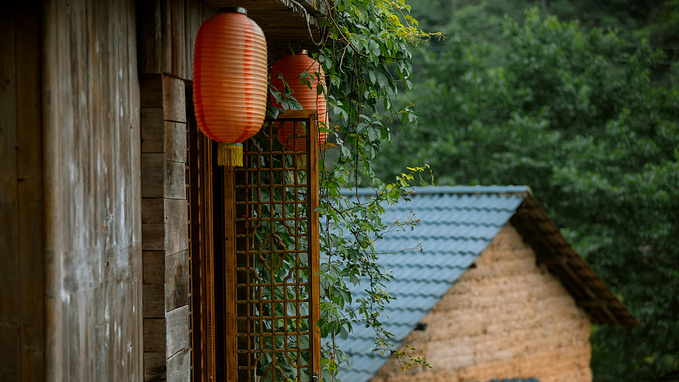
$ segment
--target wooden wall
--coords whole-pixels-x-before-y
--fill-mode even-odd
[[[240,5],[245,2],[218,1],[207,4],[201,0],[145,0],[136,2],[138,68],[141,79],[141,147],[143,231],[143,305],[144,379],[148,381],[163,380],[189,380],[191,358],[189,313],[188,209],[185,185],[187,104],[192,102],[184,96],[192,92],[184,87],[192,81],[192,70],[194,42],[198,29],[205,20],[215,15],[219,6]],[[257,1],[247,1],[250,7],[256,6],[274,13],[272,28],[286,20],[295,22],[301,32],[293,32],[294,38],[308,36],[308,28],[303,18],[294,12],[288,1],[275,0]],[[208,356],[198,351],[206,363]],[[279,42],[288,51],[288,43]],[[214,360],[209,360],[214,370]]]
[[[134,0],[103,1],[93,0],[47,0],[43,5],[44,157],[45,168],[46,264],[46,345],[47,380],[63,381],[93,381],[97,380],[136,381],[142,377],[142,288],[140,146],[140,106],[138,78]]]
[[[43,231],[43,186],[41,104],[40,47],[40,10],[36,1],[12,2],[0,11],[0,123],[0,381],[42,380],[44,375],[44,321],[43,290],[44,284]]]
[[[185,143],[178,134],[187,121],[167,114],[166,97],[192,77],[193,38],[202,22],[217,12],[199,0],[50,0],[38,1],[26,0],[5,8],[1,14],[0,105],[0,309],[0,380],[13,380],[19,377],[53,380],[93,380],[188,379],[190,353],[188,347],[188,268],[186,257],[186,198],[179,184],[184,184]],[[161,92],[141,100],[138,74],[162,74]],[[163,192],[154,188],[160,175]],[[145,127],[162,129],[141,131],[143,117]]]
[[[217,13],[216,8],[205,5],[202,1],[194,0],[146,0],[137,2],[137,8],[139,56],[139,70],[141,74],[155,74],[162,73],[188,80],[192,80],[192,70],[194,43],[195,37],[200,26],[204,21]]]
[[[191,372],[188,241],[188,206],[185,171],[187,159],[187,105],[185,81],[192,78],[193,47],[196,33],[203,21],[216,14],[216,9],[208,7],[198,0],[151,0],[137,2],[137,36],[142,105],[141,119],[143,238],[143,299],[144,381],[189,381]]]
[[[590,363],[591,355],[589,318],[583,309],[578,307],[571,294],[566,290],[557,277],[551,274],[544,265],[536,266],[536,256],[532,248],[525,243],[514,227],[508,223],[476,261],[476,268],[469,269],[422,320],[427,329],[413,331],[403,342],[417,349],[416,355],[426,357],[432,369],[416,366],[404,373],[394,359],[388,361],[377,373],[372,382],[438,381],[457,382],[487,381],[493,379],[535,377],[543,382],[592,382]]]
[[[144,368],[144,381],[166,380],[171,381],[186,381],[190,379],[191,355],[189,337],[189,306],[188,207],[186,187],[187,137],[187,118],[184,80],[167,75],[144,75],[141,80],[142,196],[143,282]]]

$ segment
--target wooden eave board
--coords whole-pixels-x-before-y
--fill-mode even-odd
[[[617,325],[624,327],[637,327],[641,325],[615,296],[581,256],[576,253],[538,203],[531,195],[527,195],[511,221],[526,240],[534,247],[539,261],[546,263],[550,271],[558,277],[573,296],[578,304],[587,312],[593,323]]]
[[[321,38],[321,33],[318,24],[318,19],[324,17],[318,0],[295,1],[285,0],[242,0],[236,1],[214,0],[206,0],[205,4],[216,9],[224,7],[237,6],[247,9],[248,16],[256,22],[262,29],[266,37],[269,48],[269,58],[274,59],[293,50],[307,49],[312,52],[318,48],[316,44]]]

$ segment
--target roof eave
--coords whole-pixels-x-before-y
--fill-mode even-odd
[[[323,30],[319,26],[319,20],[326,18],[328,13],[325,2],[320,0],[239,0],[238,6],[247,9],[249,17],[259,25],[265,33],[267,40],[269,58],[274,60],[284,54],[305,49],[311,52],[317,51],[322,40]],[[204,4],[210,8],[217,9],[233,5],[233,1],[221,0],[203,0]]]
[[[592,269],[582,257],[576,253],[536,200],[531,194],[526,194],[522,203],[517,209],[510,221],[536,252],[537,261],[546,265],[550,272],[559,278],[568,291],[572,294],[577,304],[585,310],[593,323],[615,325],[622,327],[637,327],[642,326]]]

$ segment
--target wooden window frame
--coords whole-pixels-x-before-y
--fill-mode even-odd
[[[249,220],[242,217],[248,214],[243,209],[256,203],[244,196],[243,192],[248,190],[247,175],[253,173],[252,167],[248,170],[253,142],[244,143],[245,159],[244,168],[216,167],[216,144],[198,132],[192,110],[189,110],[188,167],[191,282],[191,316],[192,376],[194,380],[257,381],[251,367],[245,366],[248,362],[247,357],[255,357],[256,349],[244,350],[243,345],[257,334],[248,333],[243,323],[257,318],[248,318],[243,306],[254,302],[250,298],[245,304],[242,295],[238,296],[237,285],[242,285],[243,266],[237,262],[240,255],[248,252],[247,229]],[[316,209],[319,203],[318,168],[318,128],[309,130],[305,148],[271,150],[261,155],[293,155],[298,166],[305,169],[306,184],[304,192],[307,230],[305,237],[308,254],[308,307],[309,343],[307,373],[309,381],[320,381],[320,330],[316,324],[320,318],[319,269],[319,217]],[[281,121],[317,126],[315,111],[287,111],[275,120],[267,119],[263,127],[271,135]],[[276,380],[284,380],[275,370],[272,375]]]

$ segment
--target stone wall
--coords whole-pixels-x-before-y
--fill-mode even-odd
[[[508,223],[476,261],[476,267],[468,270],[423,319],[426,329],[413,331],[403,342],[417,349],[412,354],[426,357],[432,369],[417,365],[403,372],[399,363],[394,359],[388,361],[371,381],[444,381],[451,382],[486,381],[495,378],[535,377],[544,382],[572,382],[592,380],[590,365],[591,349],[589,341],[590,324],[586,313],[576,305],[575,301],[556,277],[548,272],[545,266],[536,264],[535,254],[513,227]]]

